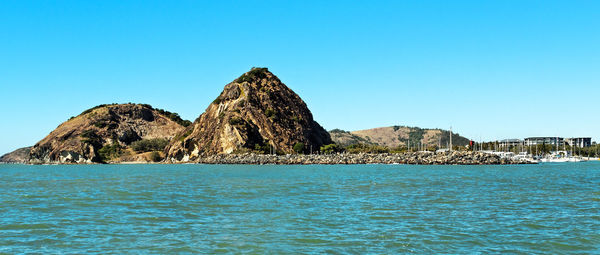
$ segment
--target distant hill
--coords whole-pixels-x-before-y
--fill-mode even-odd
[[[12,152],[6,154],[0,157],[0,163],[26,163],[29,159],[29,155],[31,147],[25,147],[16,150]]]
[[[416,127],[400,126],[392,126],[390,127],[383,127],[354,131],[347,131],[336,129],[329,131],[334,142],[343,146],[361,143],[378,145],[390,148],[405,147],[408,143],[412,147],[416,147],[421,143],[429,147],[436,147],[441,144],[442,149],[449,144],[449,139],[450,131],[439,129],[425,129]],[[453,145],[458,146],[468,145],[470,140],[456,133],[452,133]]]

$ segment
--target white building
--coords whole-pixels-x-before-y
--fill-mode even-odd
[[[529,138],[525,138],[525,145],[529,146],[544,145],[563,146],[565,141],[564,142],[564,138],[560,137],[527,137]]]
[[[581,148],[586,147],[590,147],[592,144],[591,137],[578,137],[574,138],[566,138],[565,141],[569,146],[573,146]]]

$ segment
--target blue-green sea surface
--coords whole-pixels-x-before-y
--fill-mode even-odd
[[[442,253],[506,253],[529,254],[600,253],[600,162],[507,166],[316,165],[306,166],[194,165],[74,165],[44,166],[0,165],[0,253],[80,254],[97,253],[107,254],[142,253],[162,254],[181,253],[297,253],[386,254],[409,253],[427,254]]]

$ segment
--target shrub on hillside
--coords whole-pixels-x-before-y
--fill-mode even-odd
[[[349,132],[344,130],[338,129],[333,129],[328,132],[333,133],[351,133]]]
[[[305,148],[305,144],[301,142],[296,143],[293,147],[293,150],[297,153],[303,153],[303,152]]]
[[[168,144],[168,140],[161,138],[157,138],[153,139],[145,139],[133,142],[130,147],[137,152],[159,151],[163,150],[167,145]]]
[[[185,127],[189,126],[191,123],[191,121],[187,120],[183,120],[179,115],[179,114],[171,112],[161,109],[155,109],[157,111],[162,115],[179,124]],[[153,109],[150,105],[144,105],[152,109]]]
[[[82,142],[85,143],[92,145],[95,148],[97,148],[101,146],[103,142],[102,138],[97,134],[95,130],[84,130],[80,135],[81,139],[82,137]]]
[[[255,80],[260,79],[266,78],[266,71],[268,71],[268,68],[259,68],[253,67],[250,71],[244,74],[237,79],[236,78],[236,82],[240,83],[247,82],[251,82]]]
[[[332,143],[333,144],[324,145],[320,147],[320,151],[324,154],[330,154],[340,152],[344,150],[336,144]]]
[[[162,160],[162,158],[159,152],[155,151],[150,154],[150,160],[153,162],[158,162]]]
[[[98,150],[98,155],[100,158],[101,162],[105,163],[114,158],[120,157],[121,153],[121,146],[117,143],[115,143],[111,145],[106,145],[102,147],[102,148]]]
[[[101,104],[88,109],[82,112],[80,115],[84,115],[91,112],[96,109],[107,106],[116,105],[118,104],[115,103],[111,103],[113,104]]]

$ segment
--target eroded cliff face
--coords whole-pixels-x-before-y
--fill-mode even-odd
[[[329,133],[313,120],[313,116],[302,99],[265,68],[254,68],[232,82],[226,85],[223,91],[197,120],[174,138],[166,150],[167,160],[175,162],[196,161],[200,157],[204,155],[225,154],[250,151],[268,153],[272,151],[280,153],[294,153],[294,147],[305,152],[317,151],[322,145],[332,143]]]
[[[29,163],[37,164],[54,163],[90,163],[119,162],[119,156],[130,149],[128,147],[134,142],[143,139],[161,138],[170,139],[183,130],[184,126],[168,112],[155,109],[148,105],[132,104],[115,104],[113,105],[101,105],[85,111],[81,114],[68,120],[60,125],[47,136],[32,147],[29,156]],[[105,152],[102,154],[98,151]]]

